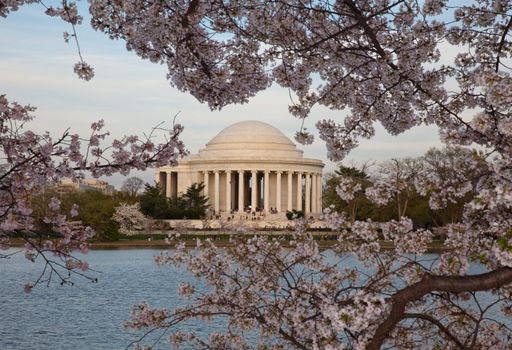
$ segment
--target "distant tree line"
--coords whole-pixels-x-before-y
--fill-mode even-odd
[[[403,216],[409,217],[417,228],[432,228],[461,221],[464,205],[473,198],[477,179],[482,177],[480,171],[465,174],[452,170],[461,168],[459,163],[471,155],[476,165],[484,164],[483,158],[476,152],[457,147],[447,147],[442,149],[431,148],[422,157],[393,159],[374,165],[367,163],[357,166],[340,165],[335,172],[326,175],[323,190],[323,208],[332,207],[335,211],[344,212],[351,221],[370,219],[380,222],[398,219]],[[204,183],[195,183],[183,193],[174,198],[167,198],[162,188],[157,184],[151,185],[136,177],[126,179],[120,191],[111,196],[98,191],[60,191],[56,188],[51,188],[31,199],[32,214],[35,219],[36,229],[41,232],[51,232],[51,227],[44,221],[48,211],[48,199],[54,197],[59,198],[63,210],[70,212],[74,203],[79,206],[78,215],[72,219],[82,225],[92,227],[96,232],[95,240],[115,240],[119,238],[119,223],[112,219],[117,207],[139,203],[140,210],[146,217],[154,219],[200,219],[204,217],[208,208],[208,198],[203,193]],[[454,194],[449,201],[439,199],[439,203],[435,203],[437,187],[448,184]],[[395,189],[389,199],[385,201],[379,200],[381,192],[386,192],[389,187]],[[303,217],[304,212],[286,212],[288,219]],[[428,189],[419,192],[419,187]]]
[[[38,196],[34,196],[31,201],[32,214],[36,220],[35,224],[38,231],[51,233],[51,226],[44,221],[49,209],[47,204],[49,198],[56,197],[61,203],[61,207],[64,212],[70,212],[74,204],[78,206],[77,215],[70,219],[84,226],[91,226],[96,232],[95,239],[103,241],[119,240],[119,226],[117,222],[112,219],[115,209],[122,203],[133,204],[137,202],[137,198],[129,195],[124,192],[118,192],[112,195],[105,194],[100,191],[91,190],[87,191],[76,191],[72,190],[64,191],[60,191],[55,188],[49,188]]]
[[[473,189],[476,184],[463,179],[472,178],[476,180],[480,174],[461,174],[454,171],[458,162],[462,162],[469,153],[475,162],[482,164],[482,172],[484,162],[482,157],[476,152],[458,147],[447,147],[442,149],[431,148],[422,157],[393,159],[374,165],[367,163],[357,166],[350,166],[340,165],[335,172],[326,175],[323,192],[323,208],[333,207],[335,211],[345,212],[352,221],[370,218],[375,221],[383,222],[391,220],[397,220],[403,216],[410,217],[415,226],[421,228],[431,228],[461,221],[464,205],[470,201],[474,195]],[[433,186],[426,192],[418,193],[417,186],[426,182],[434,184],[449,183],[456,192],[452,200],[435,205],[433,210],[429,205],[429,201],[436,200],[435,192],[437,188]],[[401,189],[394,192],[389,201],[379,203],[378,197],[379,191],[385,191],[389,185]],[[351,186],[353,194],[344,198],[340,191],[340,186]]]
[[[157,185],[144,184],[143,180],[137,177],[130,177],[124,181],[120,191],[110,195],[94,190],[83,191],[67,190],[57,187],[49,187],[42,193],[31,198],[31,207],[37,231],[52,234],[51,226],[46,222],[45,217],[49,214],[48,202],[50,198],[55,197],[60,201],[60,205],[64,212],[71,213],[74,204],[78,208],[77,215],[71,218],[78,225],[89,226],[96,231],[95,239],[102,241],[112,241],[120,238],[120,223],[113,218],[117,208],[138,204],[142,213],[148,218],[157,219],[200,219],[204,216],[208,207],[207,203],[208,199],[202,194],[204,187],[203,183],[194,184],[184,193],[175,198],[167,198],[161,188]]]

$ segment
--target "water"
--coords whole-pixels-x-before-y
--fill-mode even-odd
[[[33,264],[26,260],[22,254],[17,254],[8,259],[0,259],[0,350],[119,349],[123,349],[144,333],[124,329],[122,325],[129,315],[131,305],[147,301],[151,306],[173,308],[186,305],[186,300],[178,297],[176,291],[179,283],[183,281],[197,282],[184,272],[171,267],[158,267],[152,259],[160,251],[148,249],[135,249],[131,250],[93,250],[85,257],[91,266],[100,271],[98,283],[91,283],[76,277],[74,286],[61,286],[57,284],[39,286],[28,295],[23,292],[23,284],[35,281],[43,267],[41,263]],[[224,330],[225,323],[217,321],[210,323],[191,322],[181,325],[184,329],[191,330],[204,337],[211,332]],[[342,259],[342,265],[360,265],[355,258],[347,256]],[[169,343],[166,336],[155,349],[169,349]],[[470,273],[480,273],[484,270],[482,266],[472,265]],[[489,294],[483,293],[481,299],[490,301]],[[334,262],[338,259],[328,253]]]
[[[177,296],[176,290],[179,283],[187,278],[186,274],[171,267],[159,267],[153,261],[153,256],[160,252],[156,250],[133,250],[96,250],[89,253],[86,258],[92,267],[101,271],[98,283],[91,283],[79,278],[74,279],[77,283],[73,286],[61,286],[57,284],[38,286],[28,295],[23,292],[23,285],[36,279],[43,265],[28,262],[22,254],[17,254],[8,259],[0,259],[0,350],[56,349],[123,349],[143,333],[128,331],[121,326],[129,315],[131,305],[147,301],[151,306],[164,307],[175,307],[185,305],[185,300]],[[200,334],[205,332],[205,327],[199,324],[186,324],[187,329],[194,329]],[[169,342],[164,339],[156,349],[169,348]],[[219,324],[209,324],[208,332],[223,326]]]

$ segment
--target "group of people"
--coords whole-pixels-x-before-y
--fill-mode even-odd
[[[265,214],[265,209],[261,207],[256,207],[254,211],[251,210],[251,206],[249,205],[245,207],[244,210],[247,213],[253,213],[253,215],[256,213],[260,213]],[[277,208],[275,208],[271,207],[269,211],[272,214],[277,214],[278,212]]]
[[[267,213],[264,209],[260,207],[256,207],[255,210],[250,210],[252,209],[250,205],[244,207],[244,211],[245,215],[237,215],[237,210],[231,210],[227,219],[230,220],[234,220],[236,215],[238,219],[247,220],[252,220],[252,221],[265,219]],[[208,214],[208,219],[213,220],[218,220],[226,218],[225,211],[219,210],[218,212],[213,209],[211,209]],[[271,207],[268,212],[271,214],[278,214],[277,208]]]

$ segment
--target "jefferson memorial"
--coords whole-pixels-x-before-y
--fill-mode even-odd
[[[293,210],[302,210],[309,216],[322,213],[322,169],[324,165],[320,159],[303,158],[303,151],[298,149],[295,144],[278,129],[266,123],[257,121],[242,121],[227,127],[212,139],[196,154],[185,157],[179,161],[177,166],[156,169],[155,179],[165,190],[166,196],[171,198],[183,193],[194,183],[204,182],[204,190],[209,199],[209,204],[215,214],[259,212],[273,214],[278,214]]]

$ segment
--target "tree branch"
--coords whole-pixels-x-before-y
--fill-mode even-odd
[[[392,306],[389,316],[380,325],[377,329],[373,338],[367,348],[369,350],[378,350],[396,325],[405,317],[404,311],[408,303],[420,299],[427,294],[435,291],[442,292],[456,293],[478,291],[485,291],[503,286],[512,282],[512,268],[507,267],[503,267],[493,271],[477,275],[461,276],[439,276],[425,275],[422,280],[399,291],[390,298],[389,302]]]
[[[511,16],[509,21],[503,32],[497,51],[496,56],[496,63],[495,70],[496,74],[499,70],[500,60],[500,55],[506,39],[508,32],[512,26],[512,16]]]
[[[451,333],[449,329],[445,326],[437,319],[431,316],[426,314],[414,313],[405,313],[403,318],[408,318],[421,319],[429,322],[433,324],[438,327],[440,331],[441,331],[452,341],[461,349],[467,349],[461,341]]]

